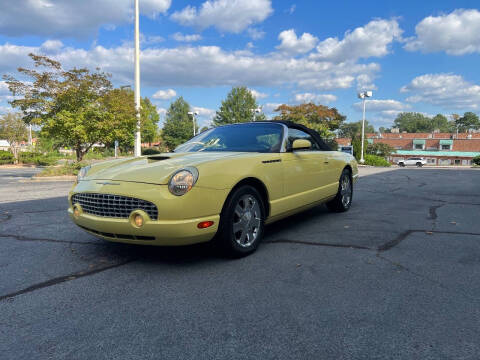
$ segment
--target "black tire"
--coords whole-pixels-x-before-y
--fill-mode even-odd
[[[405,167],[405,164],[402,162],[401,162],[397,164],[399,165],[397,166],[404,167]]]
[[[353,185],[351,173],[349,169],[344,169],[339,180],[339,188],[336,195],[334,199],[326,203],[327,208],[333,212],[343,212],[348,211],[351,206],[353,195]],[[342,186],[346,184],[344,183],[349,183],[349,188],[345,190]]]
[[[420,162],[417,162],[416,165],[417,167],[421,167],[424,165]]]
[[[244,185],[234,190],[227,199],[221,214],[219,228],[214,241],[215,245],[218,245],[223,254],[229,257],[238,258],[251,254],[256,250],[263,236],[264,231],[265,207],[260,193],[253,187],[248,185]],[[243,214],[239,214],[239,210],[242,210],[242,203],[245,205]],[[250,200],[254,200],[258,207],[253,204]],[[235,232],[240,226],[242,229]],[[250,228],[255,230],[250,231]],[[247,208],[251,206],[250,210]]]

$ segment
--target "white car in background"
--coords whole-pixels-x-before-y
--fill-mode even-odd
[[[414,166],[421,167],[427,163],[427,162],[424,158],[416,157],[406,158],[408,159],[399,160],[397,163],[397,165],[401,167],[410,166]]]

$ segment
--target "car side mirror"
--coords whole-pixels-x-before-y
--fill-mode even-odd
[[[312,145],[312,144],[309,140],[303,139],[297,139],[293,141],[292,146],[292,151],[300,150],[304,150],[311,149]]]

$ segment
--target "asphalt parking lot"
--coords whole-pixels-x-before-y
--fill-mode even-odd
[[[6,359],[386,359],[479,359],[480,352],[480,171],[468,169],[387,169],[361,168],[361,178],[355,188],[353,207],[347,214],[331,214],[322,206],[267,227],[265,242],[254,255],[238,260],[227,260],[214,255],[205,245],[180,248],[151,248],[108,243],[94,238],[72,225],[66,213],[66,195],[72,183],[29,181],[36,169],[0,169],[0,358]]]

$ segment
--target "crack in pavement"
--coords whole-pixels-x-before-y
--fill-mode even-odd
[[[425,230],[419,230],[415,229],[415,230],[410,229],[401,233],[394,239],[379,246],[377,249],[380,252],[386,251],[391,249],[396,246],[410,235],[414,233],[439,234],[461,235],[474,236],[480,236],[480,233],[449,231]]]
[[[371,248],[357,245],[343,244],[330,243],[316,242],[311,242],[299,240],[283,239],[277,239],[279,240],[266,241],[262,243],[266,244],[285,243],[299,244],[303,245],[318,246],[332,247],[343,248],[350,248],[364,250],[377,250]]]
[[[89,242],[73,241],[63,240],[44,238],[33,238],[20,235],[12,234],[0,234],[0,238],[11,238],[18,241],[38,241],[42,242],[63,243],[67,244],[96,245],[102,245],[102,243],[100,242]]]
[[[86,271],[81,271],[77,272],[67,275],[58,277],[39,283],[33,285],[15,292],[0,296],[0,301],[11,299],[17,296],[35,291],[44,288],[66,282],[80,278],[92,275],[130,263],[136,260],[138,260],[134,258],[126,260],[104,266],[96,267],[90,270]]]

